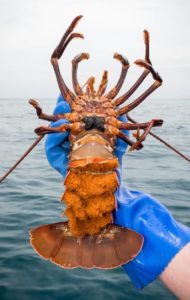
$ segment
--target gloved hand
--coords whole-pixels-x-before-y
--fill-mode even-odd
[[[132,229],[136,231],[144,236],[144,243],[141,251],[136,258],[127,264],[123,265],[124,270],[126,271],[136,287],[138,288],[142,288],[157,278],[167,266],[172,259],[190,240],[190,228],[187,227],[175,221],[170,212],[159,202],[147,194],[137,191],[129,191],[125,186],[120,186],[120,189],[118,190],[116,195],[118,207],[114,214],[115,223],[122,226]]]
[[[172,259],[190,240],[190,229],[174,220],[170,213],[164,206],[147,194],[136,191],[129,191],[126,187],[121,185],[116,194],[118,206],[114,214],[114,219],[116,224],[133,229],[144,236],[144,245],[137,257],[127,264],[123,265],[124,270],[126,271],[136,287],[140,289],[158,277],[167,266]],[[68,132],[56,133],[48,135],[45,146],[47,158],[51,166],[64,176],[66,175],[68,160],[69,149]],[[119,139],[117,139],[115,155],[117,156],[120,164],[120,168],[118,173],[120,182],[121,182],[121,177],[122,156],[125,152],[127,147],[126,143]],[[58,99],[54,114],[62,114],[70,111],[70,108],[60,95]],[[64,120],[60,120],[53,123],[52,127],[58,126],[68,121]],[[127,121],[122,118],[122,120]]]

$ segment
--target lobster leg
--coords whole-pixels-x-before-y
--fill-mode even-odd
[[[43,135],[51,133],[54,133],[63,132],[70,129],[70,125],[69,127],[70,124],[65,124],[61,125],[62,126],[52,128],[47,126],[40,126],[38,127],[34,130],[36,134],[40,136]]]
[[[49,121],[57,121],[59,119],[58,116],[54,115],[48,115],[43,113],[42,109],[37,101],[33,99],[31,99],[29,100],[29,104],[30,104],[35,108],[36,112],[37,115],[39,119],[41,119]]]
[[[118,133],[115,135],[124,141],[131,146],[133,146],[135,144],[131,139],[130,140],[128,136],[123,133],[123,132],[118,130]]]
[[[139,150],[143,148],[143,145],[140,143],[137,144],[139,145],[135,145],[138,143],[136,143],[129,139],[129,137],[123,133],[124,132],[118,130],[118,133],[115,135],[117,136],[131,146],[131,148],[132,150],[134,146],[134,150],[137,149],[135,150]]]
[[[95,77],[91,76],[88,80],[86,86],[86,92],[88,96],[90,96],[94,97],[95,95],[94,85],[95,81]]]
[[[35,129],[35,133],[40,136],[46,134],[62,132],[64,132],[68,130],[71,130],[74,134],[78,133],[84,129],[85,124],[82,122],[73,122],[75,123],[67,124],[62,124],[61,126],[55,127],[40,126]]]
[[[137,89],[147,76],[150,73],[149,70],[146,69],[141,75],[137,81],[135,83],[125,94],[113,101],[114,106],[118,106],[125,102]]]
[[[73,87],[74,89],[76,94],[78,95],[82,95],[84,94],[81,87],[78,82],[77,76],[78,64],[79,62],[85,59],[89,59],[89,54],[87,53],[82,53],[74,57],[74,59],[72,61],[72,75]]]
[[[133,130],[135,129],[139,130],[140,129],[145,129],[144,133],[140,136],[138,131],[137,136],[135,135],[133,135],[137,137],[137,142],[133,142],[132,139],[131,141],[127,135],[126,135],[121,131],[115,128],[112,130],[113,134],[114,134],[130,145],[131,147],[128,151],[139,150],[143,148],[142,142],[145,140],[146,137],[149,133],[152,127],[160,126],[163,124],[163,120],[158,120],[154,119],[147,123],[128,124],[129,125],[128,129],[127,126],[122,126],[123,129]],[[126,124],[123,125],[127,125],[127,123]],[[137,126],[134,126],[135,125]]]
[[[103,95],[106,89],[108,80],[107,81],[108,73],[107,71],[104,71],[101,82],[99,88],[97,92],[97,96],[99,96]]]
[[[62,119],[65,119],[71,122],[76,122],[81,121],[82,117],[77,113],[76,112],[70,113],[61,114],[53,115],[48,115],[43,113],[42,109],[37,101],[33,99],[30,99],[29,102],[35,109],[36,111],[36,113],[39,119],[41,119],[52,122]]]
[[[122,68],[120,77],[115,87],[106,94],[105,97],[111,99],[115,98],[116,96],[119,92],[122,86],[124,81],[127,74],[127,72],[129,68],[129,63],[127,59],[123,56],[117,53],[115,53],[114,56],[114,58],[120,61],[122,65]]]
[[[129,123],[122,123],[122,121],[119,125],[120,130],[121,129],[132,130],[141,129],[145,129],[149,126],[150,122],[142,123],[131,124]],[[157,127],[162,125],[163,124],[163,120],[159,119],[158,120],[154,120],[154,122],[153,127]]]
[[[138,141],[134,144],[133,144],[129,150],[130,151],[132,151],[139,148],[140,145],[142,145],[142,143],[145,139],[146,137],[149,133],[153,126],[154,128],[155,124],[160,124],[155,126],[161,126],[163,122],[163,120],[154,120],[154,119],[150,121],[146,129],[143,134],[139,137],[138,136]]]
[[[155,90],[159,87],[160,87],[162,83],[162,79],[158,73],[154,70],[152,66],[145,61],[139,60],[135,63],[142,67],[146,67],[151,73],[155,81],[146,91],[135,100],[128,105],[121,108],[117,111],[117,116],[123,115],[123,114],[127,113],[132,110],[140,104]]]
[[[145,71],[143,72],[139,78],[135,83],[125,94],[121,96],[117,99],[114,101],[114,105],[117,106],[118,106],[125,102],[137,89],[147,76],[150,72],[145,66]],[[144,30],[144,34],[145,52],[145,61],[149,64],[151,65],[151,62],[149,56],[149,34],[147,30]]]
[[[73,38],[83,38],[82,34],[76,33],[70,34],[74,29],[77,23],[81,18],[83,16],[77,16],[72,22],[71,24],[66,31],[62,38],[60,42],[54,51],[51,57],[51,62],[53,66],[57,80],[61,93],[64,99],[65,99],[70,105],[72,101],[75,100],[75,96],[69,89],[66,85],[61,75],[58,63],[58,60],[62,55],[65,49],[69,43]]]
[[[132,141],[129,137],[117,128],[115,126],[109,125],[106,124],[105,127],[106,133],[110,136],[114,137],[115,136],[119,137],[121,139],[131,146],[135,145],[136,143]],[[138,150],[142,148],[144,146],[142,145],[140,143],[136,149]]]
[[[129,112],[139,105],[140,104],[154,91],[159,87],[160,87],[161,83],[160,81],[155,81],[146,91],[135,100],[131,103],[128,105],[121,108],[117,111],[117,116],[120,116]]]

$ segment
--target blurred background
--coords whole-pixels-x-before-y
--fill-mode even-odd
[[[90,60],[82,62],[79,68],[79,77],[82,84],[90,76],[94,75],[99,82],[104,69],[109,71],[109,82],[111,87],[116,81],[120,70],[120,64],[112,58],[115,51],[126,55],[132,65],[124,88],[133,81],[141,71],[138,67],[133,65],[134,60],[144,57],[143,29],[148,29],[150,33],[151,57],[153,64],[163,77],[165,85],[152,97],[188,97],[190,86],[188,82],[190,71],[190,36],[189,32],[190,24],[189,16],[190,2],[185,0],[169,0],[165,1],[137,0],[132,1],[126,0],[103,0],[54,0],[36,0],[32,1],[26,0],[0,0],[0,33],[1,37],[0,58],[1,73],[0,78],[0,97],[56,97],[58,90],[53,70],[50,61],[50,56],[57,45],[66,28],[74,17],[80,14],[84,16],[78,25],[77,31],[84,33],[85,40],[77,39],[69,46],[61,61],[61,65],[66,82],[71,83],[71,60],[77,53],[90,52]]]

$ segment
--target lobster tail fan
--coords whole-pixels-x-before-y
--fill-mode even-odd
[[[138,255],[142,247],[143,241],[143,237],[135,231],[112,224],[105,227],[99,234],[93,235],[86,235],[83,237],[78,237],[72,236],[67,221],[53,224],[41,226],[30,231],[30,238],[31,244],[36,252],[45,259],[48,259],[52,262],[64,268],[78,268],[76,267],[90,268],[109,269],[117,267],[130,261]]]

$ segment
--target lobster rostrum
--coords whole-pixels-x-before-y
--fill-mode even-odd
[[[144,30],[145,54],[145,59],[135,61],[137,65],[145,69],[142,74],[129,91],[117,98],[116,97],[120,90],[127,74],[129,67],[129,62],[125,57],[117,53],[113,55],[122,65],[121,74],[115,87],[105,94],[108,78],[105,70],[97,92],[94,88],[95,77],[90,77],[86,83],[86,90],[80,86],[77,77],[78,62],[90,58],[86,52],[75,57],[72,62],[72,77],[74,94],[66,85],[61,75],[58,62],[67,46],[75,38],[83,38],[82,34],[72,32],[82,16],[77,16],[66,31],[57,47],[52,54],[51,60],[62,96],[69,104],[72,112],[61,115],[50,115],[44,114],[37,101],[32,99],[28,102],[34,107],[39,118],[48,121],[55,121],[63,118],[70,122],[57,127],[40,126],[34,131],[40,136],[52,133],[69,131],[69,138],[71,146],[67,176],[64,182],[65,190],[61,200],[67,205],[64,213],[68,218],[68,222],[63,222],[41,226],[30,231],[30,238],[32,246],[39,255],[65,268],[83,267],[88,268],[113,268],[128,262],[138,254],[143,244],[143,237],[135,231],[114,224],[112,214],[116,206],[115,193],[119,185],[116,169],[119,165],[118,160],[114,153],[116,138],[120,138],[130,145],[130,150],[138,150],[143,147],[142,143],[153,126],[161,126],[163,121],[159,119],[143,123],[120,122],[119,117],[131,111],[140,104],[155,90],[162,84],[162,79],[152,66],[149,56],[149,32]],[[148,75],[152,75],[154,82],[142,95],[127,105],[121,106],[135,91]],[[134,135],[136,141],[131,140],[121,129],[136,130]],[[145,131],[140,135],[140,129]]]

